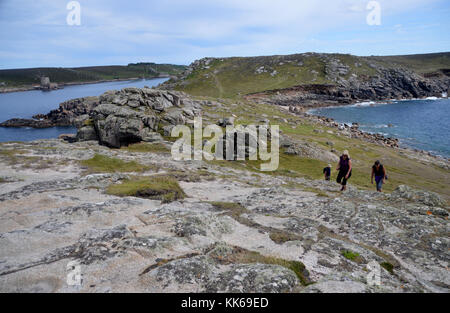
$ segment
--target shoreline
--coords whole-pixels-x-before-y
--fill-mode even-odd
[[[319,106],[309,109],[305,112],[302,112],[305,117],[309,117],[329,127],[337,128],[341,131],[344,130],[360,132],[373,137],[374,141],[381,145],[387,140],[394,139],[400,144],[396,147],[392,146],[390,147],[394,149],[401,149],[430,156],[446,162],[450,162],[450,157],[449,157],[434,153],[433,151],[420,149],[414,147],[403,143],[401,138],[391,136],[387,138],[384,134],[378,133],[373,133],[359,129],[359,124],[355,127],[353,122],[339,123],[332,118],[314,113],[313,110],[342,107],[356,107],[360,106],[363,107],[368,105],[360,105],[363,104],[369,104],[369,106],[382,104],[383,105],[393,104],[393,102],[410,101],[422,101],[426,100],[431,101],[450,99],[449,97],[427,97],[425,98],[398,99],[380,100],[368,100],[351,104],[336,105],[328,106]],[[363,137],[359,139],[370,141],[367,138]],[[383,138],[380,140],[376,138]]]
[[[114,82],[132,81],[141,80],[147,80],[163,78],[170,78],[170,76],[157,76],[159,77],[139,78],[125,78],[109,80],[102,80],[83,82],[75,82],[61,83],[57,89],[53,89],[47,91],[51,91],[63,89],[67,86],[77,86],[103,83]],[[41,91],[46,91],[48,90],[42,90],[38,88],[40,87],[34,86],[24,86],[22,87],[0,88],[0,94],[1,94],[30,91],[38,90]]]
[[[440,97],[431,97],[400,99],[375,100],[365,100],[358,102],[357,100],[353,103],[337,103],[332,105],[324,106],[319,105],[312,107],[308,108],[305,113],[309,113],[312,111],[319,109],[324,109],[342,107],[362,107],[378,105],[384,105],[393,104],[393,102],[416,101],[432,101],[450,99],[450,97],[446,96]]]
[[[339,132],[346,132],[350,138],[360,139],[366,141],[393,148],[394,149],[404,149],[413,152],[424,154],[442,160],[446,162],[450,162],[450,157],[437,154],[432,151],[415,148],[411,146],[402,143],[402,138],[398,138],[393,136],[387,137],[381,133],[373,133],[359,129],[359,124],[354,124],[350,122],[344,123],[337,122],[333,118],[317,114],[313,111],[320,109],[343,107],[368,106],[384,104],[393,104],[393,102],[426,100],[433,101],[437,100],[450,99],[449,97],[424,97],[422,98],[400,99],[376,100],[367,100],[351,103],[342,103],[325,106],[319,104],[306,108],[291,106],[279,106],[283,107],[293,114],[300,115],[326,126],[333,128],[337,128]],[[168,76],[161,76],[150,78],[135,78],[108,80],[97,81],[93,82],[68,83],[63,86],[70,86],[96,84],[108,82],[115,82],[139,80],[150,80],[162,78],[168,78]],[[17,90],[7,92],[19,92],[28,90]],[[58,126],[45,127],[48,128],[53,128]],[[0,93],[7,93],[0,90]],[[30,126],[23,126],[25,128]],[[36,90],[34,88],[30,90]]]

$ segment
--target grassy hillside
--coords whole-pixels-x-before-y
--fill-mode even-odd
[[[5,82],[7,87],[18,87],[36,84],[40,84],[40,76],[46,76],[50,77],[51,82],[62,83],[69,83],[86,82],[102,80],[122,79],[144,77],[148,78],[155,77],[162,75],[176,75],[185,70],[185,66],[165,64],[145,63],[139,63],[137,64],[130,64],[127,66],[103,66],[91,67],[69,68],[44,68],[16,69],[0,70],[0,83]]]
[[[444,69],[450,69],[450,53],[435,53],[433,54],[419,54],[415,55],[395,56],[376,57],[372,57],[372,59],[386,63],[390,63],[396,65],[405,67],[413,70],[421,74],[428,74]]]
[[[372,166],[376,160],[380,160],[387,169],[389,179],[384,187],[385,192],[391,192],[401,185],[408,185],[414,188],[432,191],[442,195],[448,202],[450,198],[450,190],[447,185],[450,178],[450,171],[423,161],[423,158],[410,157],[408,153],[401,153],[397,150],[367,142],[361,139],[350,138],[340,135],[335,128],[329,128],[311,121],[300,116],[291,115],[280,107],[240,100],[225,99],[223,103],[229,103],[221,108],[213,107],[205,108],[209,116],[228,117],[232,114],[237,115],[236,124],[246,125],[259,123],[263,114],[270,117],[271,124],[279,125],[283,134],[295,140],[306,141],[317,145],[326,150],[330,150],[329,142],[333,142],[333,148],[339,152],[349,150],[353,163],[354,169],[350,184],[362,189],[375,190],[375,186],[371,185],[370,178]],[[267,172],[263,174],[290,177],[303,177],[311,179],[323,179],[322,169],[328,164],[319,160],[280,153],[280,166],[276,172]],[[257,175],[261,173],[259,169],[261,161],[245,161],[239,162],[211,161],[222,166],[249,170]],[[333,164],[333,180],[337,175],[336,168],[338,164]],[[255,182],[259,181],[255,177]]]
[[[450,53],[443,53],[422,55],[375,57],[360,57],[342,54],[328,54],[306,53],[301,54],[282,56],[220,58],[221,59],[203,59],[193,64],[191,73],[176,83],[175,88],[195,95],[217,97],[233,97],[241,95],[269,90],[287,88],[298,85],[309,84],[336,84],[335,74],[341,70],[343,71],[340,77],[347,79],[354,75],[361,79],[365,79],[377,74],[377,69],[382,67],[387,68],[403,67],[421,74],[431,75],[435,72],[444,69],[450,69]]]

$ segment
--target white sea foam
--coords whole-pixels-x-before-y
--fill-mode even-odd
[[[398,102],[413,101],[434,101],[438,100],[445,99],[448,97],[447,93],[443,93],[442,96],[443,97],[434,97],[419,98],[403,99],[397,99],[392,101],[394,101]]]
[[[371,106],[376,104],[376,102],[372,101],[369,101],[365,102],[360,102],[349,106],[352,107],[362,107]]]
[[[380,125],[371,126],[374,128],[388,128],[391,126],[384,124],[378,124]]]

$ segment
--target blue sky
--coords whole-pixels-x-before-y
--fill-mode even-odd
[[[381,11],[381,26],[369,26],[366,21],[368,0],[183,0],[135,0],[131,1],[115,0],[79,0],[81,7],[81,26],[69,26],[66,21],[68,0],[0,0],[0,69],[49,66],[68,67],[95,65],[125,64],[137,62],[148,62],[188,64],[197,59],[208,56],[218,57],[284,54],[308,52],[335,52],[362,55],[385,55],[439,52],[450,51],[450,0],[379,0]]]

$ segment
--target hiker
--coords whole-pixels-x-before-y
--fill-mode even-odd
[[[331,177],[331,164],[327,164],[329,165],[323,169],[323,173],[326,181],[330,181]]]
[[[375,178],[377,190],[378,192],[382,192],[382,187],[385,182],[386,178],[387,177],[385,167],[379,162],[381,161],[376,161],[372,168],[371,181],[372,185],[374,182],[374,176]]]
[[[347,182],[350,178],[352,174],[352,162],[350,158],[349,153],[346,149],[340,158],[340,160],[337,169],[339,172],[337,179],[337,182],[342,185],[341,191],[345,191],[346,190]]]

